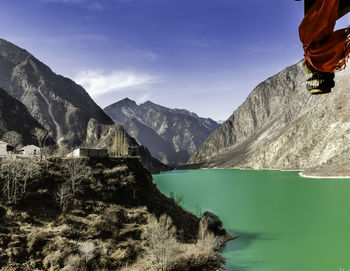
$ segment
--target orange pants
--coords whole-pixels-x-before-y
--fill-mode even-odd
[[[303,45],[305,58],[316,70],[323,72],[333,72],[342,68],[345,67],[347,58],[350,53],[350,43],[349,39],[350,29],[348,28],[339,30],[334,32],[334,28],[338,17],[338,9],[340,0],[316,0],[306,14],[299,28],[299,33],[300,39]]]

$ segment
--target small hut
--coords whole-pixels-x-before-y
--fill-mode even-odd
[[[15,151],[14,150],[14,147],[13,147],[6,142],[2,141],[0,141],[0,156],[3,156],[11,154],[11,152]]]
[[[34,156],[39,156],[41,154],[41,150],[38,146],[32,145],[27,145],[20,149],[20,151],[23,155]]]

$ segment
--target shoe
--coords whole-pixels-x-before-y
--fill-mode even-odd
[[[305,63],[305,67],[307,74],[306,87],[310,94],[314,95],[325,94],[330,93],[332,88],[335,86],[334,77],[334,73],[322,72],[321,72],[317,70],[307,61]]]

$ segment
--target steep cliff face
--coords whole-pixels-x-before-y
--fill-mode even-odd
[[[33,137],[31,131],[35,128],[43,128],[29,113],[24,105],[15,99],[11,96],[4,90],[0,88],[0,139],[6,131],[15,131],[22,135],[23,140],[23,144],[36,144],[37,142]]]
[[[147,147],[152,152],[152,156],[156,157],[166,164],[172,164],[176,165],[177,161],[186,159],[186,154],[183,152],[176,152],[173,148],[171,144],[166,141],[160,136],[151,128],[137,120],[138,119],[133,118],[126,121],[123,126],[133,138],[137,139],[139,143]]]
[[[330,95],[310,96],[305,89],[305,72],[301,62],[286,69],[280,73],[268,79],[256,87],[243,104],[234,112],[230,118],[209,137],[191,158],[188,162],[202,164],[202,166],[239,167],[260,169],[265,168],[290,169],[303,169],[323,165],[345,153],[350,153],[350,106],[348,102],[350,97],[350,68],[336,74],[336,86]]]
[[[84,141],[86,134],[86,128],[89,120],[93,118],[104,124],[113,124],[113,122],[96,104],[82,87],[76,84],[71,80],[62,76],[57,75],[28,52],[0,38],[0,85],[12,96],[23,103],[29,112],[40,124],[46,128],[58,143],[63,142],[73,145],[78,145]]]
[[[105,148],[109,149],[113,146],[113,141],[118,132],[125,132],[124,128],[119,124],[110,125],[106,125],[100,124],[96,119],[91,119],[88,124],[86,137],[85,144],[90,147],[97,148]],[[172,168],[162,163],[156,159],[152,157],[150,153],[146,147],[138,144],[136,140],[132,137],[125,133],[128,146],[133,155],[139,156],[142,163],[151,173],[158,173],[164,171],[171,170]]]
[[[138,105],[133,101],[129,99],[124,99],[105,108],[104,111],[117,123],[121,123],[129,133],[141,144],[147,146],[153,156],[166,164],[175,165],[185,163],[194,152],[209,135],[213,130],[219,126],[216,122],[210,119],[200,118],[197,115],[186,110],[176,109],[170,109],[153,103],[149,101]]]

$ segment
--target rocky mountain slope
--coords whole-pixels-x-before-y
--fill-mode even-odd
[[[0,138],[2,138],[3,134],[8,131],[15,131],[22,135],[23,140],[23,144],[37,144],[35,139],[33,138],[32,131],[35,128],[39,128],[44,129],[29,113],[26,108],[22,103],[15,99],[11,96],[4,90],[0,88]]]
[[[197,115],[186,110],[178,109],[170,109],[153,103],[149,101],[138,105],[130,99],[126,98],[103,109],[115,122],[123,125],[127,132],[137,140],[141,144],[147,146],[153,156],[164,163],[171,165],[178,165],[186,162],[193,153],[210,134],[215,129],[219,126],[216,122],[210,119],[202,118],[198,117]]]
[[[122,270],[148,271],[157,270],[208,270],[221,270],[222,259],[217,252],[218,239],[225,243],[228,237],[224,234],[218,234],[216,239],[208,227],[198,235],[199,219],[176,204],[174,200],[168,198],[160,192],[152,181],[152,177],[136,159],[63,159],[55,158],[43,163],[35,177],[28,180],[26,191],[16,203],[7,201],[5,196],[0,197],[0,270],[20,271],[25,270],[53,270],[75,271]],[[69,167],[82,168],[85,175],[81,176],[75,187],[75,193],[71,191]]]
[[[244,102],[223,125],[213,132],[191,158],[189,162],[211,167],[236,167],[260,169],[266,168],[273,169],[304,169],[311,168],[348,161],[350,157],[350,92],[350,68],[336,74],[336,86],[330,94],[315,96],[309,95],[305,88],[305,72],[301,62],[288,68],[258,85]]]
[[[69,79],[56,74],[48,67],[26,51],[7,41],[0,39],[0,86],[4,88],[9,94],[24,104],[31,115],[43,126],[49,131],[57,143],[67,143],[70,145],[79,145],[84,141],[86,134],[86,128],[89,120],[93,118],[104,124],[113,124],[113,122],[90,97],[84,89]]]

